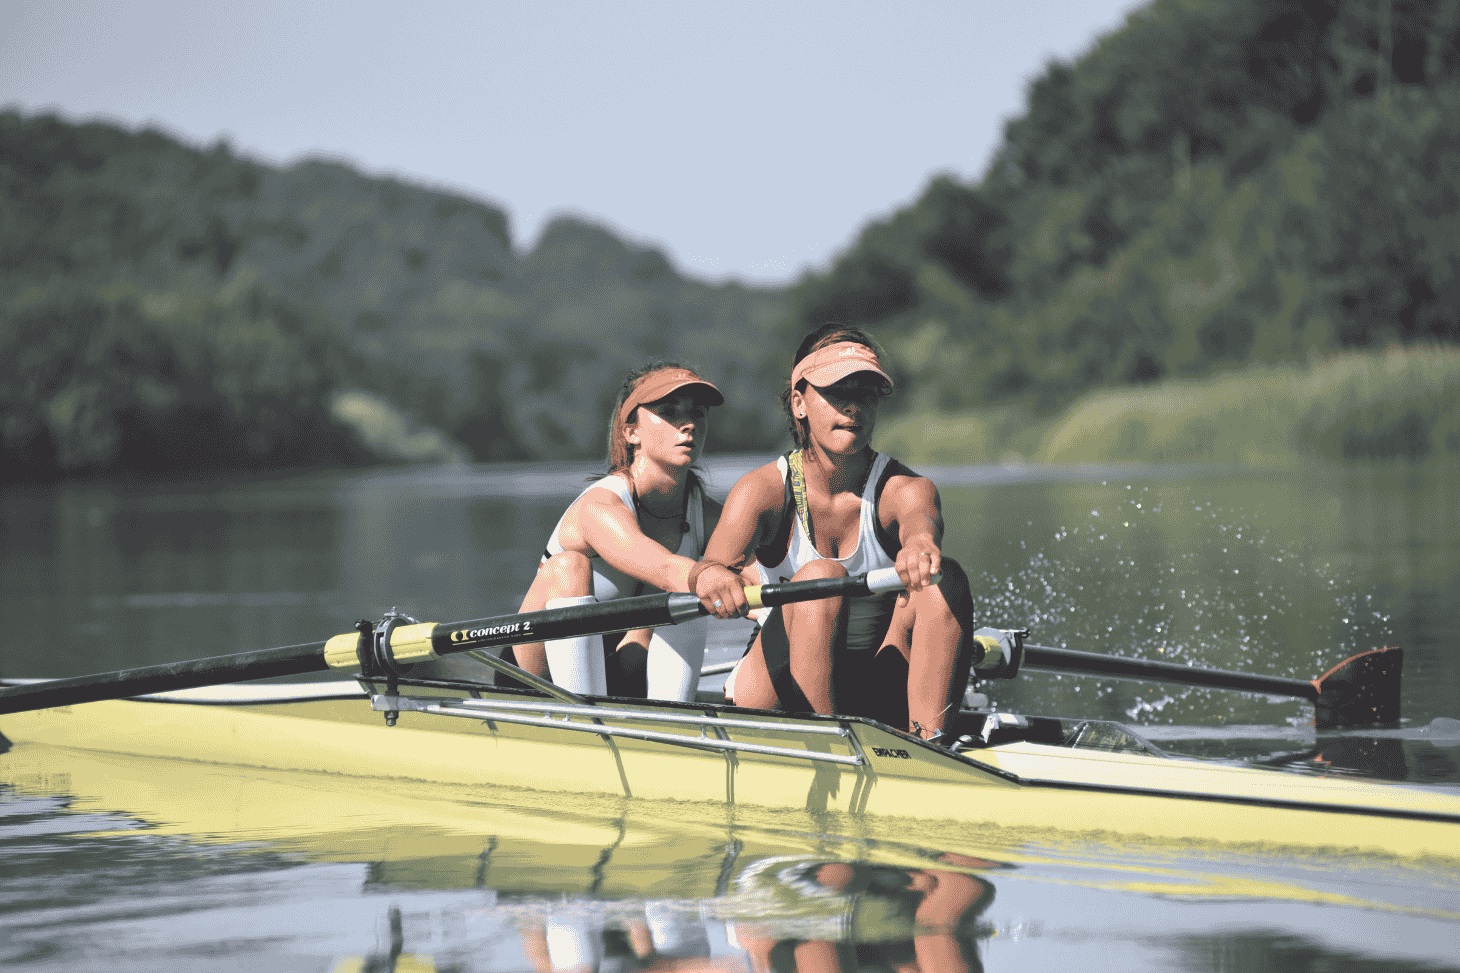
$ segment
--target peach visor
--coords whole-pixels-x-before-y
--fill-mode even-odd
[[[819,388],[825,388],[852,374],[863,371],[872,372],[882,377],[890,387],[893,383],[891,377],[881,369],[879,360],[871,348],[856,342],[837,342],[813,351],[795,366],[790,380],[793,389],[803,378],[810,384]]]
[[[628,417],[638,406],[657,401],[681,389],[688,389],[701,395],[708,406],[717,406],[724,403],[724,396],[715,386],[688,369],[675,367],[663,369],[652,373],[635,387],[623,404],[617,417],[620,425],[627,422]]]

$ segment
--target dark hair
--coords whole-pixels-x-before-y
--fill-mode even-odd
[[[692,367],[676,361],[660,359],[652,359],[639,367],[629,372],[623,380],[609,416],[607,439],[607,452],[608,468],[605,473],[589,479],[597,479],[629,468],[634,459],[634,447],[626,440],[625,425],[634,421],[638,410],[637,405],[621,424],[618,417],[624,403],[638,386],[651,375],[664,369],[681,368],[696,371]],[[692,468],[691,482],[697,482],[698,478]]]
[[[792,362],[792,370],[811,353],[825,346],[842,342],[852,342],[871,348],[881,361],[885,359],[885,352],[870,335],[855,327],[837,324],[825,324],[813,330],[801,342]],[[791,406],[792,391],[804,391],[807,381],[803,378],[794,390],[789,379],[780,397],[793,443],[797,449],[805,449],[809,440],[808,420],[796,418]]]

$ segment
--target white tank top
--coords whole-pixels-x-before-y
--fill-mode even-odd
[[[849,576],[895,566],[895,562],[878,541],[877,508],[877,490],[890,459],[887,455],[876,453],[862,493],[856,548],[845,557],[825,558],[842,564]],[[854,598],[850,600],[848,648],[856,650],[881,647],[872,643],[880,641],[885,632],[885,624],[879,629],[877,622],[889,616],[896,595],[889,596]],[[795,506],[790,513],[793,520],[785,558],[775,566],[758,565],[762,584],[788,581],[805,565],[824,556],[817,552]],[[784,485],[790,476],[787,457],[783,455],[776,460]]]
[[[589,556],[593,575],[593,594],[597,601],[602,602],[635,595],[648,586],[613,567],[596,553]],[[702,556],[707,540],[704,527],[703,494],[697,483],[690,487],[686,515],[690,528],[683,536],[676,554],[696,561]],[[606,490],[616,495],[637,518],[637,511],[631,486],[624,478],[616,475],[609,475],[591,483],[568,508],[569,509],[591,490]],[[543,560],[564,550],[559,538],[559,532],[566,514],[566,509],[547,542]]]

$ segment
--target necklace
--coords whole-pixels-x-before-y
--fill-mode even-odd
[[[691,528],[686,518],[688,503],[688,486],[684,491],[683,508],[679,514],[660,515],[653,512],[643,501],[638,491],[636,483],[630,478],[631,491],[635,502],[635,511],[640,511],[657,520],[666,521],[679,520],[679,533],[687,533]]]

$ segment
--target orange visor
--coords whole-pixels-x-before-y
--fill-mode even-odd
[[[865,345],[855,342],[837,342],[813,351],[795,366],[790,380],[793,389],[803,378],[810,384],[819,388],[827,387],[854,373],[865,371],[880,375],[891,387],[892,379],[881,367],[875,352]]]
[[[653,372],[635,387],[625,401],[618,414],[618,423],[622,425],[627,422],[629,416],[637,406],[658,401],[681,389],[687,389],[702,396],[708,406],[718,406],[724,403],[724,396],[715,386],[688,369],[673,367]]]

